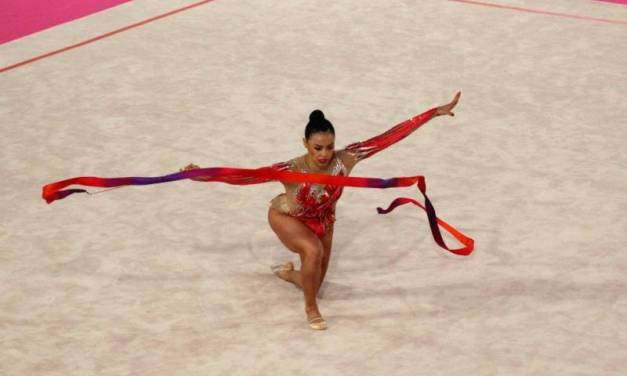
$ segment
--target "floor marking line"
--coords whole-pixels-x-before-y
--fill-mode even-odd
[[[540,14],[544,15],[557,16],[567,18],[590,21],[601,22],[605,23],[622,25],[627,26],[627,21],[615,20],[600,18],[586,16],[582,16],[563,13],[548,11],[526,8],[514,6],[491,3],[481,1],[471,0],[448,0],[454,2],[491,7],[495,8],[513,10],[522,12]]]
[[[28,64],[80,47],[117,34],[149,23],[199,6],[213,1],[215,0],[202,0],[188,5],[144,20],[112,31],[86,40],[78,43],[55,50],[17,63],[1,68],[0,69],[0,73],[2,73],[19,67]]]

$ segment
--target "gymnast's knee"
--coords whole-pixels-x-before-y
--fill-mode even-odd
[[[301,247],[301,252],[300,252],[302,259],[303,257],[303,262],[312,262],[317,265],[321,264],[323,253],[323,248],[322,244],[306,244]]]

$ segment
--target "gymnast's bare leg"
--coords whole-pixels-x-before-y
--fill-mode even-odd
[[[323,245],[323,253],[321,269],[321,276],[317,291],[319,292],[327,272],[331,254],[333,235],[333,226],[332,224],[321,240]],[[295,270],[292,262],[288,262],[283,265],[288,266],[287,270],[282,270],[275,273],[278,277],[293,284],[302,289],[302,276],[300,270]]]
[[[297,219],[270,208],[268,214],[268,219],[271,227],[283,244],[291,251],[299,254],[301,261],[301,271],[292,270],[276,273],[282,278],[302,288],[305,300],[305,310],[309,321],[321,316],[317,303],[316,297],[327,269],[329,261],[332,236],[332,229],[330,229],[321,241],[309,228]]]

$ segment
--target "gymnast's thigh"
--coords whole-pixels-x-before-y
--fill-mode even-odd
[[[268,220],[271,227],[278,237],[281,242],[291,251],[302,255],[303,251],[318,250],[322,250],[323,246],[319,238],[307,226],[297,219],[286,214],[280,212],[273,208],[270,208],[268,214]]]
[[[334,223],[331,223],[326,229],[326,231],[321,241],[323,245],[324,251],[324,257],[328,257],[331,252],[333,237],[334,227]]]

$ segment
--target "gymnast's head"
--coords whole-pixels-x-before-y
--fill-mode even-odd
[[[305,136],[303,140],[304,145],[308,152],[311,161],[315,163],[318,168],[325,168],[330,162],[334,155],[335,132],[332,123],[326,119],[323,112],[319,110],[313,110],[309,116],[309,121],[305,129]]]

